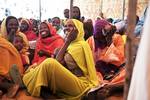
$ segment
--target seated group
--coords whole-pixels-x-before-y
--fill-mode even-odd
[[[121,35],[116,33],[116,28],[111,24],[105,20],[98,20],[95,22],[93,35],[85,41],[84,37],[85,31],[84,33],[83,23],[78,20],[74,19],[68,19],[64,26],[65,38],[63,38],[57,34],[56,29],[49,23],[45,22],[41,22],[39,26],[39,33],[38,37],[34,35],[29,28],[28,32],[24,33],[20,32],[19,27],[19,22],[14,16],[10,16],[3,20],[1,27],[0,40],[0,89],[4,95],[5,92],[7,96],[11,98],[15,96],[19,88],[25,88],[31,96],[40,97],[44,97],[43,91],[49,91],[49,93],[54,95],[60,98],[73,99],[80,99],[90,91],[91,89],[101,87],[105,85],[117,84],[122,83],[123,85],[125,72],[124,67],[125,62],[124,47],[125,43]],[[33,60],[29,60],[29,56],[33,48],[29,47],[28,40],[31,41],[36,39],[36,43],[35,50]],[[14,81],[17,75],[9,73],[14,73],[15,69],[12,68],[13,64],[17,65],[17,69],[21,75],[22,80],[18,79],[24,83],[20,82]],[[12,94],[8,92],[12,92],[11,89],[14,90]],[[22,19],[22,22],[28,20]],[[22,84],[25,86],[20,86]]]

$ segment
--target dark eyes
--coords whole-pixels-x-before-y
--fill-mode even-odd
[[[18,26],[18,24],[17,24],[16,24],[11,23],[7,25],[11,26]]]
[[[70,24],[68,25],[63,26],[66,27],[72,27],[70,28],[75,27],[74,25]]]
[[[44,29],[48,29],[47,28],[46,26],[42,26],[41,28],[40,26],[40,30]]]

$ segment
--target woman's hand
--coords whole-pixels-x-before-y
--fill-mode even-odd
[[[6,37],[8,37],[8,41],[12,43],[13,43],[15,35],[16,34],[14,29],[11,29],[9,32],[8,36]]]
[[[39,56],[42,57],[44,56],[44,51],[43,50],[39,50],[38,53]]]
[[[56,56],[56,59],[63,64],[64,60],[64,56],[67,49],[71,42],[75,40],[77,36],[78,32],[75,28],[70,32],[68,33],[66,38],[65,43],[62,48],[61,48]]]
[[[116,31],[116,27],[114,26],[112,26],[108,29],[106,30],[108,30],[107,33],[106,39],[107,43],[107,46],[110,46],[112,42],[112,38]]]
[[[67,42],[71,43],[72,41],[76,39],[78,32],[79,31],[75,28],[73,28],[72,31],[67,34],[66,41]]]
[[[42,50],[41,49],[38,53],[39,56],[42,57],[44,56],[51,57],[51,54],[49,52]]]

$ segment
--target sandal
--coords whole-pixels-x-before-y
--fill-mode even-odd
[[[114,77],[115,73],[112,69],[108,74],[104,75],[104,80],[110,80],[110,82],[113,77]]]

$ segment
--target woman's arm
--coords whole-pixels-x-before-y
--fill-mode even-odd
[[[75,28],[69,33],[68,34],[66,40],[62,48],[61,48],[56,56],[56,60],[59,60],[57,61],[62,62],[64,60],[64,56],[67,49],[71,42],[76,39],[78,33],[76,32],[78,32]]]
[[[70,43],[69,41],[65,41],[65,42],[62,48],[61,48],[56,56],[56,60],[60,61],[58,62],[63,62],[65,53]]]

